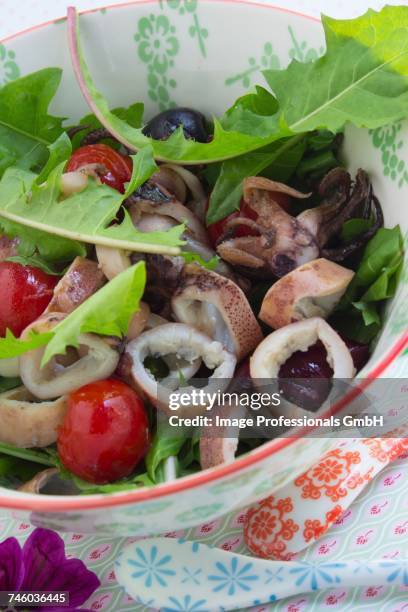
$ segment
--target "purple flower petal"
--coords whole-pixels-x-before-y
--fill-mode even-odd
[[[36,608],[35,610],[43,610],[49,612],[94,612],[93,610],[86,608],[80,607],[82,608],[76,608],[78,607],[73,608],[69,607],[69,608],[60,606],[56,608],[52,607],[48,607],[39,609]]]
[[[0,544],[0,591],[5,590],[19,590],[24,576],[24,569],[22,561],[22,550],[16,538],[11,537]]]
[[[70,591],[70,607],[75,608],[85,602],[100,585],[100,581],[94,573],[87,569],[83,562],[77,559],[67,559],[65,555],[65,547],[64,542],[58,534],[50,530],[37,528],[27,540],[23,548],[23,560],[25,571],[25,575],[21,590]]]

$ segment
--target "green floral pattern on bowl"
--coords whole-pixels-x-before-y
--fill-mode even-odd
[[[20,76],[20,69],[16,60],[16,55],[14,51],[10,49],[5,45],[0,43],[0,84],[3,85],[10,81],[14,80]]]
[[[385,177],[389,177],[398,184],[400,188],[404,185],[408,185],[408,170],[407,165],[402,156],[404,153],[404,142],[401,136],[402,128],[402,123],[398,122],[389,126],[370,131],[372,142],[375,148],[381,150],[381,161],[383,165],[383,172]]]
[[[254,56],[250,56],[248,59],[248,67],[234,75],[225,79],[225,85],[232,85],[238,82],[245,88],[249,88],[254,79],[259,77],[259,71],[265,69],[280,69],[280,60],[278,55],[274,51],[273,44],[268,41],[263,46],[262,51],[258,59]]]
[[[295,59],[301,62],[306,62],[313,61],[323,54],[324,50],[324,46],[319,46],[318,48],[311,46],[307,40],[300,40],[293,27],[289,25],[288,30],[291,40],[292,45],[289,51],[289,59]]]
[[[152,14],[150,16],[141,18],[138,23],[138,30],[134,37],[137,47],[138,56],[142,62],[146,64],[148,72],[147,74],[148,94],[151,100],[157,103],[160,110],[177,106],[173,100],[171,90],[176,87],[176,81],[168,76],[168,72],[174,65],[174,58],[177,54],[179,50],[179,43],[176,33],[176,29],[165,15],[160,15],[156,16]]]
[[[184,16],[182,15],[190,16],[191,20],[188,28],[188,32],[190,37],[197,40],[202,57],[206,57],[206,40],[208,37],[208,29],[201,26],[198,13],[198,0],[160,0],[159,4],[162,10],[166,8],[173,10],[177,10],[179,15]]]
[[[156,103],[160,111],[175,107],[177,105],[173,97],[177,82],[171,75],[171,70],[175,64],[175,60],[180,48],[180,42],[176,27],[172,23],[170,17],[164,14],[166,10],[177,11],[179,16],[190,16],[192,22],[188,27],[189,36],[196,39],[202,56],[206,58],[206,40],[208,36],[208,30],[200,25],[198,14],[198,0],[170,0],[166,2],[160,1],[159,6],[163,12],[159,14],[151,14],[147,17],[143,17],[138,21],[137,32],[133,37],[137,45],[138,58],[147,66],[147,89],[150,100]]]

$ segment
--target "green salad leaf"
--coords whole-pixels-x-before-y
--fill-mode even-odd
[[[368,230],[372,226],[372,221],[368,219],[358,218],[353,218],[348,220],[343,224],[340,236],[343,242],[349,242],[362,233]]]
[[[0,216],[0,230],[6,235],[11,238],[19,237],[18,252],[19,256],[23,258],[31,258],[36,257],[41,259],[51,265],[51,263],[59,263],[63,264],[71,261],[77,256],[86,256],[86,249],[84,245],[77,241],[71,240],[23,225],[17,222],[11,221]],[[0,193],[2,184],[0,181]]]
[[[38,464],[18,458],[0,454],[0,486],[4,486],[8,487],[14,484],[19,484],[23,482],[26,482],[35,476],[41,469]]]
[[[327,53],[316,61],[304,64],[293,60],[286,70],[267,70],[263,74],[279,102],[279,112],[292,132],[310,131],[323,126],[333,132],[340,131],[348,121],[359,127],[375,128],[405,117],[408,100],[408,6],[387,6],[378,12],[370,10],[362,16],[351,20],[337,20],[322,16],[322,20],[326,38]]]
[[[56,354],[64,354],[68,346],[77,347],[80,333],[96,333],[100,335],[121,337],[126,334],[131,316],[137,310],[145,287],[146,275],[144,262],[140,262],[122,272],[96,292],[53,328],[51,332],[35,334],[33,330],[26,340],[22,340],[15,338],[11,331],[7,330],[5,338],[0,338],[0,359],[14,357],[47,344],[42,361],[42,367]]]
[[[300,179],[306,179],[310,182],[321,178],[330,170],[340,165],[338,159],[332,150],[327,150],[316,154],[308,156],[301,160],[296,170],[296,176]]]
[[[60,477],[65,480],[71,480],[81,495],[102,494],[107,494],[130,490],[132,489],[153,486],[155,483],[151,481],[147,473],[135,474],[123,479],[118,480],[112,483],[104,484],[96,484],[83,480],[64,467],[59,460],[57,466],[60,471]]]
[[[67,346],[78,347],[78,338],[81,333],[96,333],[100,335],[121,337],[126,334],[131,317],[138,308],[140,300],[144,291],[146,280],[145,262],[138,262],[115,277],[90,297],[59,323],[55,327],[52,331],[53,336],[46,348],[42,361],[42,367],[55,355],[65,353]]]
[[[230,109],[229,108],[225,114],[224,125],[227,125],[228,117],[232,115],[238,108],[246,109],[252,112],[256,115],[265,116],[269,116],[275,114],[279,107],[279,103],[272,93],[263,87],[256,85],[254,91],[244,95],[237,99]]]
[[[62,134],[62,118],[53,116],[48,113],[48,108],[57,90],[61,80],[62,70],[58,68],[47,68],[22,77],[9,83],[0,89],[0,177],[8,167],[13,165],[25,169],[40,170],[47,160],[49,154],[47,148]]]
[[[8,168],[0,182],[0,226],[6,234],[11,234],[7,229],[7,222],[17,223],[31,229],[26,232],[27,240],[35,230],[52,236],[48,240],[59,241],[61,237],[75,242],[76,249],[78,242],[98,244],[135,251],[178,254],[184,225],[176,226],[165,232],[141,232],[136,229],[127,213],[121,223],[113,224],[124,199],[151,176],[157,168],[150,149],[146,148],[133,157],[133,174],[125,194],[90,179],[86,189],[60,201],[60,181],[65,165],[65,161],[53,169],[45,183],[33,186],[36,175],[18,168]],[[48,259],[42,251],[41,246],[36,244],[41,255]],[[15,235],[21,236],[20,232],[16,230]]]
[[[192,252],[188,251],[181,251],[180,255],[184,260],[186,264],[193,263],[197,263],[202,267],[206,269],[211,271],[216,269],[219,262],[219,258],[217,255],[213,256],[210,260],[206,261],[197,253]]]
[[[119,107],[112,110],[112,113],[133,127],[137,128],[141,127],[144,111],[144,103],[138,102],[126,107]],[[79,122],[78,126],[83,126],[84,129],[74,134],[71,139],[72,143],[72,147],[74,150],[81,146],[82,139],[93,130],[100,129],[104,127],[94,114],[90,113],[83,117]],[[120,145],[115,141],[109,138],[100,140],[99,142],[105,142],[114,148],[119,148]]]
[[[55,467],[56,465],[55,459],[45,450],[39,450],[20,448],[10,445],[4,443],[0,443],[0,453],[9,456],[14,457],[25,460],[30,462],[39,464],[44,465],[48,467]]]
[[[161,435],[158,431],[154,437],[149,450],[145,458],[146,469],[150,479],[156,484],[158,481],[158,476],[157,472],[159,467],[170,457],[176,457],[187,440],[189,436],[183,435],[181,431],[179,436],[170,435],[170,436]]]
[[[186,443],[178,457],[180,466],[181,473],[184,475],[188,473],[192,473],[196,471],[195,467],[200,465],[200,445],[201,431],[199,428],[195,428]]]
[[[155,173],[158,169],[153,157],[153,153],[150,147],[141,150],[137,155],[132,155],[131,157],[133,164],[132,174],[130,182],[126,184],[125,194],[122,197],[122,201],[129,196],[139,187],[149,179],[151,175]]]
[[[45,345],[52,339],[53,335],[52,333],[35,334],[33,330],[25,340],[21,340],[15,337],[11,331],[7,328],[5,337],[0,338],[0,359],[16,357],[21,355],[31,350],[36,349]]]
[[[0,377],[0,393],[2,393],[6,391],[11,390],[21,385],[22,383],[21,379],[18,377]]]
[[[23,257],[30,257],[37,253],[46,261],[57,262],[65,262],[70,261],[77,255],[86,256],[86,249],[80,242],[51,234],[18,222],[19,221],[4,218],[0,212],[0,230],[10,238],[19,237],[18,254]],[[14,167],[7,170],[0,181],[0,210],[2,201],[12,208],[21,200],[28,206],[27,198],[28,198],[37,176],[31,172]]]
[[[145,463],[148,476],[155,485],[166,481],[166,464],[168,460],[174,461],[176,471],[178,478],[193,472],[199,465],[199,450],[200,430],[196,428],[192,430],[188,428],[179,428],[176,436],[173,431],[167,433],[168,429],[167,423],[163,422],[156,432],[149,450],[145,458]]]
[[[358,268],[345,294],[339,304],[333,318],[338,329],[354,340],[367,343],[376,336],[382,325],[382,307],[385,301],[395,294],[400,271],[403,264],[403,239],[398,225],[392,229],[380,228],[366,246]]]
[[[206,172],[206,177],[212,187],[207,217],[208,224],[218,221],[239,208],[242,194],[242,182],[246,176],[255,176],[259,174],[270,179],[286,183],[294,175],[298,178],[317,179],[339,164],[336,154],[339,146],[338,136],[326,130],[322,130],[303,135],[299,135],[278,141],[261,149],[236,158],[224,161],[221,165],[214,182],[211,172]]]
[[[391,229],[385,228],[380,228],[366,246],[359,266],[355,276],[349,286],[345,296],[347,300],[354,301],[357,296],[361,295],[361,299],[366,300],[378,301],[389,297],[387,289],[380,292],[373,291],[373,288],[384,284],[379,281],[383,278],[392,279],[400,262],[403,255],[403,239],[398,225]]]
[[[47,162],[41,171],[40,175],[36,178],[36,184],[40,185],[44,181],[47,179],[51,171],[61,163],[67,161],[72,152],[72,144],[70,139],[66,132],[63,132],[53,143],[48,146],[49,156]]]
[[[357,20],[339,21],[323,17],[327,51],[320,59],[306,64],[293,60],[285,70],[266,70],[264,75],[276,98],[257,92],[252,100],[245,99],[232,107],[220,121],[214,119],[214,133],[212,141],[204,144],[185,139],[181,127],[167,141],[154,141],[110,112],[106,101],[94,84],[79,47],[77,19],[75,9],[68,9],[69,40],[74,68],[82,91],[89,105],[103,125],[123,143],[131,148],[140,149],[150,143],[157,159],[194,163],[203,163],[228,159],[263,147],[269,143],[297,134],[324,128],[336,133],[349,122],[361,127],[375,128],[405,117],[408,98],[408,7],[386,7],[377,13],[371,10]],[[271,108],[268,115],[266,108],[269,103]]]
[[[27,256],[17,255],[8,257],[5,261],[9,261],[21,264],[21,265],[35,267],[50,275],[60,276],[65,272],[58,267],[60,266],[56,267],[53,263],[47,261],[40,256],[35,254],[31,256]]]
[[[223,162],[217,179],[211,194],[206,220],[208,225],[214,223],[224,218],[239,207],[243,189],[242,182],[246,177],[261,174],[266,175],[265,170],[271,167],[270,177],[276,180],[285,181],[289,179],[299,163],[305,150],[305,144],[303,136],[297,136],[282,140],[263,148]]]

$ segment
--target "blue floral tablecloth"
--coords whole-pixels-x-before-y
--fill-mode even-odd
[[[344,514],[324,537],[298,556],[304,560],[326,561],[385,558],[397,560],[408,556],[408,457],[392,463],[373,480],[363,494]],[[374,584],[361,588],[339,589],[333,588],[313,594],[299,596],[253,609],[259,612],[269,610],[276,612],[319,612],[324,610],[394,612],[408,612],[408,588],[393,587],[391,581],[389,587],[378,587]],[[141,611],[148,609],[129,598],[117,584],[113,568],[114,561],[123,545],[138,538],[112,540],[107,538],[75,534],[61,534],[65,540],[67,555],[79,558],[100,577],[101,585],[84,606],[93,610],[105,610],[111,612]],[[242,526],[246,512],[242,511],[188,530],[165,534],[171,537],[184,537],[238,552],[249,553],[243,541]],[[14,535],[22,543],[33,529],[31,525],[0,518],[0,541]]]

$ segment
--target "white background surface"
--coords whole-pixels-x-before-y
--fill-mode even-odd
[[[13,0],[0,0],[0,39],[37,24],[63,16],[68,5],[74,4],[80,9],[94,8],[123,3],[123,0]],[[385,4],[408,5],[408,0],[257,0],[261,2],[268,3],[290,9],[297,10],[310,15],[319,16],[323,12],[333,17],[352,17],[364,12],[369,8],[379,9]]]

